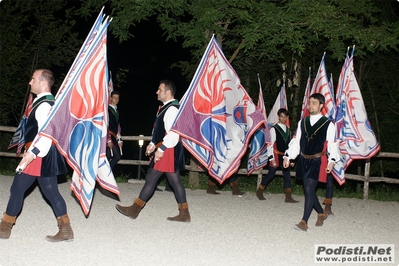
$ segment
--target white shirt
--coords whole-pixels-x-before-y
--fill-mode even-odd
[[[271,160],[276,160],[276,158],[274,158],[274,144],[276,140],[276,131],[274,127],[271,127],[270,130],[271,142],[271,146],[269,146],[267,150],[267,155],[269,159],[272,156]],[[287,131],[287,127],[286,125],[281,123],[277,123],[282,129],[285,133]]]
[[[338,162],[340,159],[340,155],[338,149],[338,144],[335,140],[335,133],[336,131],[335,124],[331,122],[327,128],[327,132],[326,141],[328,141],[327,147],[328,159],[328,163],[333,161]],[[289,146],[285,153],[285,154],[289,156],[284,156],[291,160],[295,159],[299,155],[300,151],[300,142],[302,133],[301,130],[301,120],[300,120],[297,127],[296,136],[290,141]],[[316,115],[310,115],[310,124],[313,126],[323,115],[320,113]]]

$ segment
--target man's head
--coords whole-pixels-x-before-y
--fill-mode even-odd
[[[318,93],[314,93],[309,97],[309,101],[308,108],[310,114],[313,115],[319,114],[324,106],[325,102],[325,98],[322,94]]]
[[[120,98],[120,94],[119,92],[114,90],[113,92],[112,90],[110,97],[111,97],[111,101],[110,104],[116,106],[119,102]]]
[[[158,89],[156,93],[158,96],[158,100],[162,102],[165,102],[175,98],[174,97],[174,96],[176,92],[176,88],[174,83],[172,81],[168,80],[162,80],[159,82],[159,86]]]
[[[284,108],[280,108],[277,113],[278,115],[278,119],[280,123],[285,124],[286,124],[287,120],[289,116],[289,111]]]
[[[51,87],[54,83],[54,77],[53,73],[49,70],[45,69],[37,69],[33,74],[29,83],[31,87],[31,91],[32,93],[37,95],[44,92],[51,92]]]

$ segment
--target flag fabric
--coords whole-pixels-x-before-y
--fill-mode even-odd
[[[254,134],[250,143],[249,148],[249,152],[247,166],[247,175],[251,174],[255,171],[261,169],[267,165],[268,159],[267,153],[267,149],[271,142],[270,130],[267,121],[266,109],[265,107],[262,89],[260,78],[258,73],[259,91],[258,103],[257,105],[258,109],[262,114],[265,120],[264,127],[259,128]]]
[[[183,145],[203,166],[207,168],[210,175],[220,183],[222,183],[239,169],[241,157],[245,155],[250,138],[256,130],[266,122],[263,115],[257,108],[242,85],[238,76],[224,55],[213,35],[188,89],[181,100],[178,114],[171,130],[177,133],[182,137]]]
[[[11,149],[17,146],[16,155],[17,158],[20,155],[22,150],[25,145],[25,141],[24,136],[25,132],[25,128],[27,120],[32,109],[34,98],[32,94],[33,93],[29,93],[28,99],[26,105],[24,113],[19,125],[16,130],[16,131],[13,136],[7,149]]]
[[[307,116],[309,115],[308,105],[311,88],[311,69],[309,66],[309,71],[308,75],[307,84],[305,90],[305,92],[302,105],[301,114],[300,119],[302,119]]]
[[[284,108],[288,111],[287,99],[286,95],[285,80],[284,78],[283,81],[282,86],[275,102],[271,110],[267,119],[270,128],[274,126],[279,121],[278,114],[277,114],[279,109]],[[286,124],[289,128],[290,126],[290,122],[288,117]]]
[[[322,94],[325,98],[325,103],[323,108],[321,111],[321,113],[332,120],[336,119],[335,118],[336,105],[334,99],[334,95],[329,81],[328,76],[325,65],[325,53],[324,53],[318,70],[315,79],[309,96],[313,94],[314,93],[318,93]]]
[[[339,144],[339,149],[342,156],[341,160],[335,164],[332,174],[340,185],[345,182],[344,172],[353,159],[367,159],[372,157],[380,150],[380,146],[369,122],[361,92],[354,73],[353,57],[354,47],[350,58],[347,53],[345,62],[340,74],[337,90],[336,101],[337,101],[336,130],[336,139]]]
[[[85,215],[89,214],[94,192],[96,180],[104,188],[119,195],[119,191],[105,154],[106,145],[108,114],[108,101],[107,56],[106,52],[107,30],[110,21],[108,17],[104,19],[102,10],[62,84],[48,118],[39,134],[51,138],[74,171],[71,184],[71,189],[80,202]]]

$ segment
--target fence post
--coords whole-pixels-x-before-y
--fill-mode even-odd
[[[367,159],[365,165],[364,182],[364,190],[363,199],[367,200],[368,199],[369,187],[370,169],[370,159]]]
[[[199,187],[199,172],[189,171],[189,184],[190,186],[195,188]],[[197,166],[197,164],[195,160],[194,160],[192,156],[190,158],[190,166]]]

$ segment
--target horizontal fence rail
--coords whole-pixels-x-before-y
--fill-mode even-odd
[[[399,184],[399,179],[392,178],[386,177],[370,177],[370,161],[369,159],[365,161],[364,171],[364,175],[360,175],[350,174],[345,173],[345,178],[351,180],[363,182],[364,186],[363,193],[363,198],[368,199],[369,188],[369,184],[375,182],[384,182],[392,184]],[[199,186],[199,179],[198,174],[201,172],[206,172],[207,170],[202,167],[195,162],[192,158],[189,165],[186,165],[186,169],[189,173],[189,184],[196,186]],[[133,165],[148,166],[149,164],[148,160],[141,160],[121,159],[117,164],[126,165]],[[123,141],[136,141],[140,140],[149,141],[151,140],[151,136],[122,136]],[[380,152],[373,158],[386,158],[399,159],[399,153],[385,152]],[[261,180],[263,174],[267,174],[268,170],[263,169],[252,172],[251,175],[256,175],[258,179],[258,186]],[[0,132],[9,132],[14,133],[17,128],[15,127],[0,126]],[[15,152],[6,152],[0,151],[0,157],[8,157],[15,158],[16,156]],[[238,174],[247,175],[247,169],[243,168],[238,170]],[[281,171],[277,171],[275,175],[283,175]],[[290,173],[291,176],[295,176],[296,172],[292,171]]]

